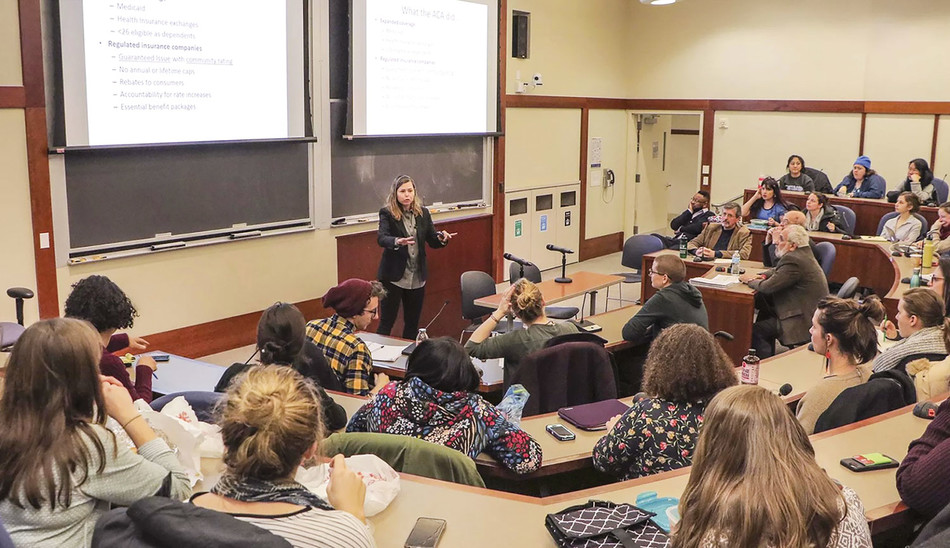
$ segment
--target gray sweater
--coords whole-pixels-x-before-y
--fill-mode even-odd
[[[106,462],[103,472],[97,473],[99,462],[91,439],[85,439],[91,457],[88,477],[82,485],[71,489],[71,505],[66,508],[58,506],[52,511],[47,504],[36,510],[24,501],[24,508],[18,507],[8,499],[0,501],[0,517],[16,546],[68,548],[90,546],[95,525],[98,518],[110,509],[110,504],[128,505],[144,497],[156,494],[163,485],[165,478],[170,475],[170,496],[178,500],[184,500],[191,492],[188,475],[164,440],[157,438],[142,445],[135,454],[125,445],[115,443],[115,438],[104,426],[92,425],[105,449]],[[63,480],[57,476],[57,484]]]

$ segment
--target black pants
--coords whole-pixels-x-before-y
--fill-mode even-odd
[[[417,336],[425,291],[425,287],[411,290],[402,289],[390,282],[384,281],[383,284],[388,294],[380,303],[380,322],[377,330],[377,334],[389,335],[396,320],[401,302],[403,306],[403,315],[404,325],[402,337],[406,339],[414,340]]]
[[[758,357],[762,359],[773,356],[775,352],[775,345],[779,332],[778,318],[772,317],[763,319],[760,319],[753,324],[752,335],[752,346],[756,351]]]
[[[679,238],[672,237],[654,233],[651,235],[656,237],[661,240],[666,249],[679,249]]]

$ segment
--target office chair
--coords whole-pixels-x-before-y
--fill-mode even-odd
[[[511,262],[509,269],[509,282],[513,285],[521,276],[522,267],[524,271],[523,277],[528,280],[536,284],[542,281],[541,273],[538,267],[534,265],[521,267],[518,263]],[[545,314],[548,318],[564,320],[574,318],[580,311],[578,307],[555,306],[545,306]]]
[[[13,345],[25,329],[24,324],[24,300],[29,299],[34,297],[34,292],[28,288],[18,287],[7,289],[7,295],[15,300],[16,318],[18,322],[0,322],[0,351],[7,352],[11,350]]]

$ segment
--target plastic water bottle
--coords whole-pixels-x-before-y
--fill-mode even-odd
[[[417,336],[415,340],[416,344],[417,345],[429,339],[426,328],[420,328],[418,332]]]
[[[519,426],[522,416],[523,409],[530,395],[528,391],[520,384],[515,384],[510,386],[503,398],[496,408],[508,421],[515,426]]]
[[[732,257],[731,262],[729,273],[733,275],[740,275],[740,264],[741,258],[738,250],[733,253]]]
[[[688,254],[687,251],[687,244],[688,246],[687,238],[685,234],[681,234],[679,241],[679,257],[684,260],[687,259]]]
[[[912,275],[910,279],[910,288],[917,288],[921,286],[921,267],[918,266],[913,269]]]
[[[742,384],[757,385],[759,378],[759,371],[760,359],[756,354],[755,349],[749,349],[748,354],[743,357],[741,367],[741,375],[740,379]]]

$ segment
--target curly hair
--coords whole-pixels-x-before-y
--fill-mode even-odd
[[[731,360],[707,330],[695,324],[676,324],[662,331],[651,345],[646,359],[643,383],[643,390],[648,394],[668,401],[685,403],[690,402],[707,401],[724,388],[736,385],[738,381]]]
[[[133,326],[134,319],[138,314],[131,301],[121,289],[106,276],[98,275],[93,275],[79,281],[72,285],[72,291],[65,303],[65,313],[67,317],[82,319],[90,322],[101,333],[111,329],[126,329]]]

